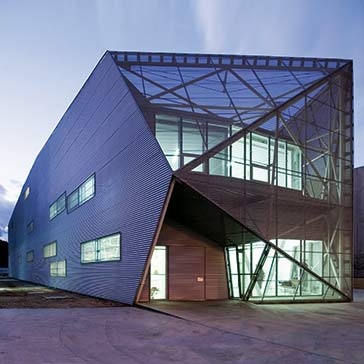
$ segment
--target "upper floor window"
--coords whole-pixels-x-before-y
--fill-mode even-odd
[[[95,195],[95,174],[93,174],[74,191],[68,196],[67,201],[67,205],[68,211],[71,211],[84,203],[90,199]]]
[[[43,246],[43,254],[44,258],[52,257],[57,255],[57,243],[55,240],[54,242],[47,244]]]
[[[27,231],[27,233],[29,233],[33,232],[34,228],[34,222],[33,220],[29,222],[26,227]]]
[[[27,199],[30,193],[30,188],[31,187],[27,186],[24,192],[24,200]]]
[[[261,133],[250,132],[209,159],[209,161],[196,166],[193,171],[215,175],[219,175],[263,182],[298,190],[302,190],[302,153],[299,147],[283,139],[278,139],[273,135],[265,135]],[[155,128],[156,137],[172,169],[177,170],[236,133],[241,129],[228,124],[224,124],[218,121],[190,119],[168,115],[156,114],[155,119],[156,123]]]
[[[53,203],[52,204],[49,209],[49,215],[50,221],[65,210],[66,202],[66,194],[64,193]]]
[[[28,262],[30,262],[34,261],[34,250],[30,250],[32,251],[28,251],[26,254],[26,261]]]
[[[87,263],[107,261],[113,261],[120,260],[120,233],[112,235],[81,243],[81,263]]]

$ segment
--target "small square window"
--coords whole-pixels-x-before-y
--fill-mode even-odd
[[[43,254],[44,258],[47,258],[52,257],[57,255],[57,242],[55,241],[53,242],[48,244],[43,247]]]
[[[33,262],[34,260],[34,250],[30,250],[32,251],[28,251],[26,254],[26,261],[29,262]]]
[[[66,260],[62,260],[60,261],[51,262],[50,264],[50,276],[55,277],[66,277]]]

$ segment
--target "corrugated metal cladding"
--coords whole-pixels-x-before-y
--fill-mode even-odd
[[[110,54],[106,53],[82,88],[39,154],[26,181],[10,222],[10,273],[13,277],[130,304],[134,301],[172,175],[171,169],[149,127]],[[80,260],[80,242],[121,231],[122,239],[121,261],[81,265]],[[51,221],[49,219],[49,207],[64,191],[69,194],[92,173],[96,173],[96,196],[69,214],[65,211]],[[49,268],[50,261],[67,259],[67,278],[50,277]],[[58,242],[56,258],[43,259],[43,245],[55,240]],[[26,253],[34,249],[34,262],[26,263]],[[34,231],[27,234],[25,225],[34,220]],[[30,195],[25,201],[22,195],[28,185],[30,189]]]

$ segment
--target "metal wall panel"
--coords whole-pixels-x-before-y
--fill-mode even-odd
[[[9,241],[10,245],[10,275],[17,278],[91,295],[133,304],[171,178],[172,172],[160,148],[134,99],[109,53],[106,53],[68,109],[38,156],[26,181],[10,221]],[[121,261],[89,264],[80,264],[80,243],[120,231],[122,238]],[[49,207],[63,192],[70,193],[92,173],[96,173],[96,196],[70,213],[65,211],[51,221],[49,219]],[[67,259],[67,278],[50,277],[49,270],[50,261]],[[57,257],[43,259],[43,245],[54,240],[58,242]],[[26,263],[26,252],[34,248],[34,262]],[[30,220],[34,220],[34,231],[27,235],[26,226]],[[25,201],[22,194],[28,185],[32,191]]]
[[[353,174],[354,176],[354,198],[353,202],[354,208],[354,217],[353,221],[354,225],[354,250],[355,266],[354,264],[355,272],[354,270],[355,277],[364,277],[364,268],[362,263],[364,254],[364,193],[364,167],[354,168]]]

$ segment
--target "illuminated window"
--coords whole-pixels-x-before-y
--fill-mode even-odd
[[[28,262],[30,262],[34,261],[34,250],[30,250],[32,251],[28,251],[26,254],[26,261]]]
[[[81,243],[81,263],[89,263],[109,261],[116,261],[120,260],[120,233],[112,235]]]
[[[95,174],[93,174],[74,191],[68,196],[67,201],[67,205],[68,211],[71,211],[84,203],[93,197],[94,197],[95,193]]]
[[[24,200],[27,199],[30,193],[30,187],[28,187],[30,186],[26,187],[24,194]]]
[[[57,277],[66,277],[66,260],[62,260],[60,261],[51,262],[50,264],[50,276]]]
[[[46,245],[44,245],[43,250],[43,254],[44,258],[46,258],[53,257],[57,255],[57,242],[55,241]]]
[[[53,202],[49,209],[49,215],[50,221],[65,210],[66,200],[66,196],[64,192],[54,203]]]

